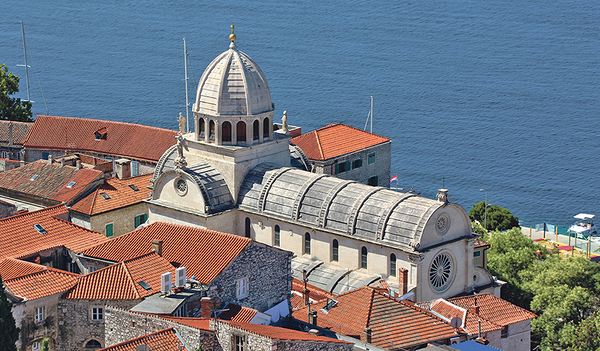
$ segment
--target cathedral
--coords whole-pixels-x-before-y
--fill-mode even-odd
[[[156,166],[152,181],[152,195],[149,201],[149,222],[163,221],[196,226],[249,237],[259,242],[293,252],[293,277],[301,279],[305,271],[308,283],[337,294],[366,285],[380,284],[383,279],[393,291],[416,302],[486,291],[499,297],[500,285],[486,269],[474,264],[474,247],[477,237],[472,231],[471,222],[464,208],[449,201],[448,191],[442,188],[436,199],[429,199],[410,192],[400,192],[322,174],[312,173],[304,167],[293,167],[295,158],[303,158],[302,151],[291,144],[286,116],[281,126],[274,127],[274,109],[267,80],[259,67],[247,54],[237,49],[232,32],[229,48],[210,63],[202,75],[193,107],[194,131],[187,134],[181,125],[176,144],[164,153]]]

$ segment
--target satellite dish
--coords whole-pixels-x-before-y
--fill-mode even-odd
[[[136,347],[136,351],[151,351],[149,347],[148,346],[144,344],[140,344],[140,345]]]
[[[451,327],[456,329],[460,327],[462,323],[462,322],[461,318],[457,317],[453,317],[450,322],[451,326]],[[141,350],[137,350],[135,351],[139,351]]]

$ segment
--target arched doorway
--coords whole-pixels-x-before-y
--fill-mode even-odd
[[[246,142],[246,123],[242,121],[239,121],[236,126],[237,132],[237,142]]]

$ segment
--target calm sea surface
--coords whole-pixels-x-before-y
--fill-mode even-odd
[[[276,107],[276,121],[287,109],[290,123],[307,131],[338,121],[363,129],[370,104],[370,95],[374,95],[374,132],[393,139],[392,174],[398,174],[401,188],[413,188],[432,198],[443,185],[450,189],[451,199],[469,210],[472,204],[485,199],[481,188],[488,189],[488,201],[510,209],[526,225],[542,222],[568,226],[573,215],[582,212],[600,214],[600,3],[596,0],[560,1],[394,1],[390,2],[346,1],[208,1],[62,1],[4,0],[2,7],[0,61],[22,78],[20,97],[26,97],[23,61],[20,21],[22,21],[50,114],[131,122],[175,129],[177,113],[185,111],[183,37],[187,38],[190,67],[190,100],[195,99],[195,86],[209,61],[228,48],[229,24],[236,24],[237,46],[259,64],[267,77]],[[33,68],[30,82],[35,114],[47,114]]]

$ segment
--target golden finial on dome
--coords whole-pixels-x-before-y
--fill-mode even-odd
[[[232,23],[231,28],[231,35],[230,33],[229,38],[232,42],[236,40],[236,35],[234,33],[234,26]]]

